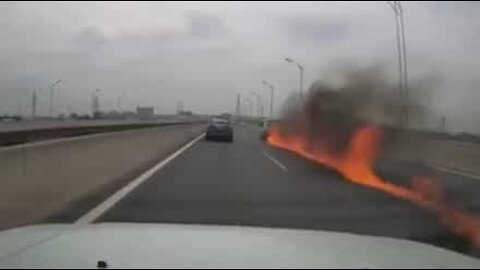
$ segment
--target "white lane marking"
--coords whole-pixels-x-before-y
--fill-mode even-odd
[[[148,179],[155,173],[161,169],[166,165],[201,139],[206,135],[203,133],[197,137],[169,156],[165,159],[158,163],[153,167],[146,171],[141,175],[119,190],[111,196],[97,206],[91,210],[74,222],[76,224],[86,224],[91,223],[101,216],[132,191]]]
[[[283,164],[273,157],[264,151],[262,151],[262,154],[266,157],[281,169],[285,171],[289,171],[288,170]]]
[[[455,170],[444,167],[436,166],[435,169],[448,173],[454,174],[465,177],[470,178],[477,180],[480,180],[480,176],[468,173]]]

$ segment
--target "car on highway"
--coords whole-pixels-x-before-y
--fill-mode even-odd
[[[260,136],[261,140],[266,140],[268,138],[269,134],[269,129],[271,126],[273,124],[277,122],[278,122],[278,120],[270,119],[266,119],[268,120],[264,120],[261,124],[261,134]]]
[[[206,140],[220,140],[230,142],[234,141],[233,140],[233,130],[232,128],[229,120],[223,117],[214,117],[210,119],[210,120],[206,130],[205,137]]]
[[[270,121],[266,120],[261,123],[261,133],[260,137],[262,140],[266,140],[268,138],[269,132],[268,134],[268,130],[270,123]]]

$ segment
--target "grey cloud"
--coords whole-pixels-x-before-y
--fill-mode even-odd
[[[228,33],[225,27],[221,18],[217,16],[208,14],[193,12],[188,13],[189,23],[189,28],[191,36],[202,39],[207,39],[225,35]]]
[[[81,50],[91,51],[92,50],[96,50],[107,43],[107,38],[97,29],[93,27],[86,27],[81,29],[75,39],[76,44],[78,49]]]
[[[431,8],[433,12],[439,12],[450,15],[454,15],[471,16],[477,16],[480,8],[480,3],[477,1],[438,1],[434,2],[426,2],[424,3],[426,6]]]
[[[326,21],[318,20],[314,18],[305,18],[295,17],[291,18],[285,19],[284,23],[287,34],[291,40],[302,41],[312,41],[316,42],[320,41],[325,42],[333,42],[340,41],[346,38],[349,32],[350,26],[347,22],[343,21]]]

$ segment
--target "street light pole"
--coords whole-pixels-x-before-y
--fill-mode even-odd
[[[405,33],[403,15],[403,10],[400,1],[386,1],[390,6],[394,12],[395,19],[397,48],[398,62],[399,84],[399,95],[402,105],[400,114],[400,118],[404,120],[400,122],[407,124],[408,122],[408,108],[409,98],[408,81],[407,58],[406,54],[407,54],[405,39]]]
[[[117,111],[120,112],[121,112],[121,96],[117,97]]]
[[[37,100],[37,96],[36,91],[34,91],[32,97],[32,109],[31,111],[32,115],[32,119],[35,119],[36,117]]]
[[[263,79],[262,84],[263,84],[269,87],[271,91],[270,100],[270,117],[272,120],[273,116],[274,102],[274,90],[275,90],[273,85],[264,80]]]
[[[257,116],[261,116],[260,113],[261,103],[260,105],[261,101],[261,96],[255,92],[251,93],[256,97],[257,101]]]
[[[246,116],[248,112],[247,111],[246,99],[245,97],[242,101],[242,105],[241,112],[242,115]]]
[[[399,14],[400,21],[401,35],[402,47],[403,65],[404,87],[405,110],[405,121],[407,125],[409,121],[409,94],[408,79],[407,58],[407,52],[405,38],[405,31],[403,15],[403,9],[401,5],[401,1],[397,1],[397,5]]]
[[[251,116],[252,112],[252,103],[250,98],[245,98],[244,97],[243,102],[245,109],[245,114],[246,116],[249,115]],[[247,104],[248,102],[248,106]]]
[[[61,83],[61,80],[58,80],[56,81],[51,84],[50,91],[50,115],[53,119],[53,99],[54,87],[60,83]]]
[[[300,94],[302,98],[303,96],[303,91],[304,71],[304,67],[300,64],[292,59],[287,57],[284,60],[290,63],[295,64],[298,68],[300,72]]]
[[[123,102],[125,95],[126,94],[122,92],[117,98],[117,109],[120,114],[123,110]]]
[[[95,117],[95,115],[99,110],[99,103],[97,93],[98,93],[102,90],[98,89],[94,89],[96,90],[92,91],[92,117]]]
[[[401,40],[400,33],[400,28],[398,18],[398,16],[397,1],[387,1],[387,2],[391,7],[394,12],[395,17],[396,37],[397,54],[398,60],[398,76],[399,76],[398,80],[399,95],[400,99],[403,99],[403,67],[402,52],[400,38]]]
[[[248,100],[249,104],[249,115],[252,116],[253,116],[253,103],[251,99]]]

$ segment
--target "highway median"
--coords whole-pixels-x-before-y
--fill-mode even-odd
[[[0,192],[0,211],[1,215],[0,230],[49,220],[52,216],[58,218],[65,209],[74,207],[76,211],[67,212],[82,215],[83,207],[76,207],[80,201],[87,209],[90,204],[95,204],[105,196],[119,188],[124,184],[137,176],[150,166],[167,156],[174,151],[203,132],[204,128],[203,124],[184,123],[180,125],[167,125],[115,132],[111,132],[90,136],[84,136],[71,139],[62,139],[45,142],[26,144],[0,148],[0,178],[2,182],[2,188]]]

